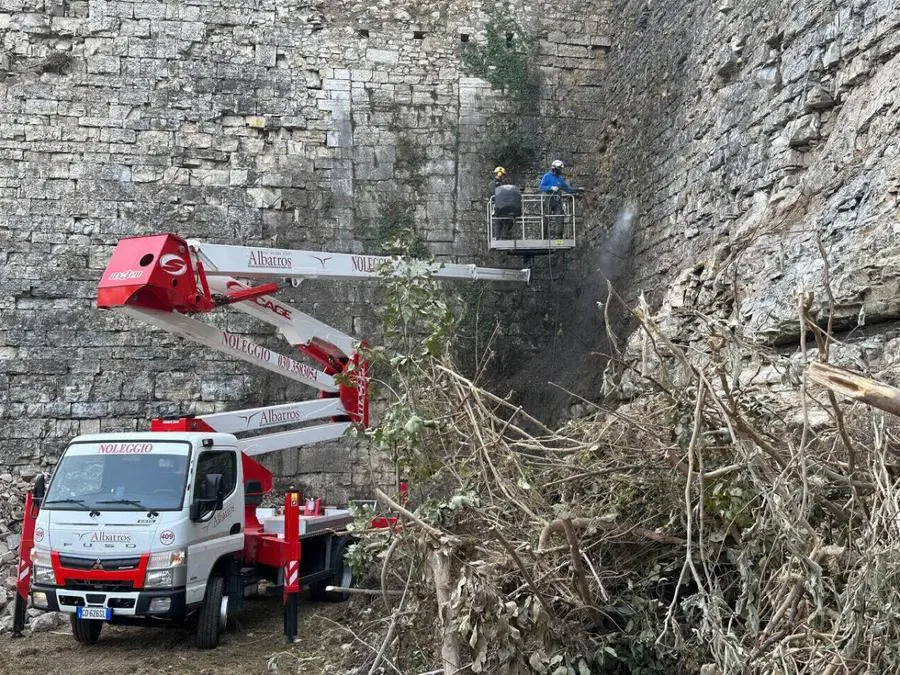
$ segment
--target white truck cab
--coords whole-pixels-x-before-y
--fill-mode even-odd
[[[73,614],[76,620],[112,620],[124,623],[151,622],[163,619],[182,619],[202,606],[213,571],[223,570],[244,547],[244,490],[237,441],[233,435],[220,433],[147,433],[80,435],[69,444],[53,472],[36,521],[32,556],[34,605]]]

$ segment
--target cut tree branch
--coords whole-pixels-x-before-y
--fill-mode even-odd
[[[894,415],[900,416],[900,389],[884,384],[866,376],[826,363],[813,362],[809,365],[807,373],[811,380],[839,394],[867,404]]]

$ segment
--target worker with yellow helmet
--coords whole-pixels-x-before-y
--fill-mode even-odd
[[[505,177],[507,172],[503,166],[497,166],[493,171],[493,177],[491,183],[491,188],[490,192],[491,196],[494,196],[496,191],[496,186],[506,183]]]
[[[496,166],[493,171],[493,178],[491,182],[491,196],[493,205],[492,216],[496,222],[497,228],[496,235],[498,239],[511,239],[514,223],[514,219],[521,216],[522,211],[521,200],[521,194],[518,187],[509,183],[506,169],[502,166]]]

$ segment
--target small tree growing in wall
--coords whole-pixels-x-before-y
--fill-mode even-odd
[[[486,140],[485,153],[494,163],[524,169],[535,165],[540,147],[539,113],[541,84],[539,71],[533,66],[534,41],[526,37],[525,31],[511,18],[503,14],[496,14],[487,24],[484,43],[464,43],[461,54],[463,69],[467,74],[487,80],[493,88],[505,94],[509,107],[506,113],[491,120]]]
[[[486,26],[486,38],[484,44],[465,42],[461,55],[464,69],[472,76],[481,77],[490,82],[492,87],[509,95],[511,99],[520,102],[536,102],[539,96],[540,84],[538,73],[531,65],[533,46],[530,40],[517,37],[524,34],[521,28],[507,17],[496,17]]]
[[[375,226],[377,241],[377,253],[384,255],[393,255],[404,254],[417,259],[425,259],[431,257],[425,240],[416,230],[412,204],[401,198],[393,198],[383,202]]]

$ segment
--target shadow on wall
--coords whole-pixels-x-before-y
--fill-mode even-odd
[[[629,253],[635,230],[638,208],[630,203],[618,212],[613,226],[591,251],[585,251],[580,265],[552,283],[547,290],[545,304],[557,327],[553,340],[528,363],[522,365],[508,382],[516,401],[537,418],[551,425],[586,412],[581,400],[598,401],[601,394],[602,376],[607,361],[608,345],[607,331],[604,322],[603,305],[607,298],[607,282],[614,284],[628,271],[631,260]],[[610,316],[611,320],[624,325],[624,317]],[[622,325],[612,325],[611,330],[617,335]]]

